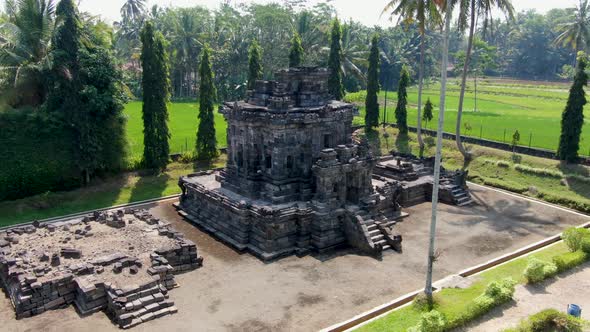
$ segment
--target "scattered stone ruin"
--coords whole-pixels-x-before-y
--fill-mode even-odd
[[[265,261],[291,254],[304,254],[310,251],[322,251],[347,244],[358,248],[367,253],[377,255],[388,249],[401,250],[401,235],[395,233],[394,224],[408,215],[400,210],[405,196],[410,195],[400,179],[384,171],[377,176],[373,174],[375,167],[387,170],[372,153],[366,141],[352,141],[352,121],[357,112],[354,105],[331,99],[328,90],[328,69],[312,67],[299,67],[280,71],[276,75],[276,81],[257,81],[254,90],[248,91],[246,100],[224,103],[220,110],[228,122],[227,137],[228,162],[224,169],[197,173],[181,177],[179,183],[182,193],[178,207],[180,214],[239,250],[248,250]],[[401,163],[390,167],[406,167],[398,173],[409,173],[409,166]]]
[[[165,315],[177,313],[177,309],[169,298],[168,291],[177,286],[173,274],[198,268],[202,265],[202,258],[197,255],[196,245],[174,229],[166,222],[153,217],[145,210],[126,209],[107,212],[96,212],[82,218],[52,223],[36,223],[26,226],[16,227],[0,232],[0,281],[12,303],[18,319],[40,314],[46,311],[73,304],[81,315],[104,310],[119,327],[128,328]]]

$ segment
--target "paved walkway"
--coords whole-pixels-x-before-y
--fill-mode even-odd
[[[470,324],[466,327],[457,331],[495,332],[516,326],[523,319],[544,309],[553,308],[565,312],[568,304],[573,303],[580,305],[582,309],[582,318],[590,321],[590,262],[557,277],[549,279],[544,282],[537,285],[521,285],[517,286],[515,294],[515,300],[497,308],[486,315]]]

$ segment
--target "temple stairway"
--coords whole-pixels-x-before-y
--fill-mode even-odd
[[[401,240],[398,244],[391,231],[396,223],[407,216],[408,214],[400,211],[396,211],[392,209],[372,213],[362,208],[354,207],[348,209],[349,213],[353,216],[352,221],[356,223],[355,227],[358,231],[358,237],[362,238],[362,245],[351,243],[355,246],[366,251],[369,251],[374,254],[380,254],[385,251],[390,250],[399,250],[401,247]]]
[[[457,206],[465,206],[473,203],[474,202],[471,196],[468,191],[461,187],[456,185],[455,185],[451,188],[453,199],[454,201]]]

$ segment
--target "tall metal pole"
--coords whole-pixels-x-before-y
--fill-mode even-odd
[[[441,71],[441,89],[439,107],[439,112],[437,134],[437,140],[435,160],[432,199],[432,204],[429,247],[425,293],[430,303],[432,303],[432,295],[433,291],[432,286],[433,264],[435,259],[435,242],[437,215],[438,196],[439,192],[442,148],[442,142],[444,126],[445,97],[446,91],[448,56],[449,37],[451,17],[451,11],[449,8],[450,1],[447,0],[445,7],[445,25]]]
[[[386,125],[387,105],[387,85],[385,88],[385,97],[384,106],[383,117],[383,121],[382,125],[384,129]]]

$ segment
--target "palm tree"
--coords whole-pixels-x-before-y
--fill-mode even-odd
[[[438,195],[440,184],[440,173],[442,154],[442,141],[444,129],[444,120],[447,74],[450,28],[453,9],[453,3],[449,0],[433,0],[440,9],[445,18],[443,40],[443,45],[441,67],[441,80],[437,135],[433,185],[432,200],[431,220],[429,240],[429,247],[427,269],[426,283],[424,292],[431,307],[433,303],[433,292],[432,285],[433,265],[436,258],[435,253],[435,241],[437,217]]]
[[[366,67],[368,53],[367,46],[360,42],[361,38],[364,38],[361,32],[361,27],[352,21],[342,26],[342,70],[345,77],[349,76],[353,76],[361,82],[365,82],[366,78],[361,67]]]
[[[41,72],[47,62],[47,56],[53,28],[55,6],[53,0],[6,0],[6,22],[0,25],[0,77],[3,78],[4,84],[9,85],[14,95],[13,106],[30,105],[38,105],[44,101]]]
[[[434,0],[390,0],[381,13],[390,12],[390,18],[397,16],[399,20],[409,24],[416,20],[421,39],[420,44],[419,80],[418,97],[417,120],[417,136],[420,148],[420,155],[422,155],[424,148],[424,143],[422,137],[422,114],[421,116],[424,67],[425,41],[426,28],[427,24],[439,24],[441,20],[441,16]]]
[[[466,165],[470,158],[470,155],[463,146],[461,138],[461,130],[462,124],[461,120],[466,86],[466,82],[473,46],[476,21],[478,16],[490,16],[492,11],[493,7],[497,7],[499,10],[508,15],[509,19],[513,19],[514,9],[510,0],[456,0],[460,6],[459,21],[459,25],[464,27],[467,20],[467,15],[469,15],[469,31],[467,49],[465,54],[465,58],[462,75],[457,118],[456,127],[456,141],[457,147],[463,156]]]
[[[588,0],[580,0],[578,6],[574,9],[569,21],[559,25],[559,29],[561,33],[555,40],[555,44],[560,44],[564,46],[570,46],[574,51],[574,58],[577,59],[577,53],[581,50],[585,50],[587,47],[590,40],[590,5]]]
[[[135,22],[141,20],[143,17],[146,9],[145,6],[145,0],[126,0],[122,7],[120,11],[122,18],[123,22]]]

